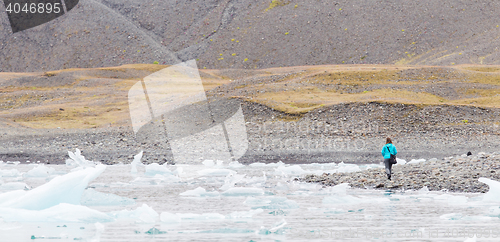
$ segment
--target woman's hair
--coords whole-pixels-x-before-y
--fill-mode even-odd
[[[392,141],[391,138],[388,137],[386,140],[386,144],[387,144],[391,143],[392,145]]]

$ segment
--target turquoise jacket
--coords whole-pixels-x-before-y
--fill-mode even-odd
[[[381,152],[384,158],[385,159],[389,159],[391,154],[396,155],[397,153],[396,147],[392,144],[390,143],[385,145],[384,145]],[[389,152],[387,149],[387,147],[389,147],[390,153]]]

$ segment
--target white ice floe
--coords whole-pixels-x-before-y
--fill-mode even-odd
[[[275,169],[275,175],[284,176],[298,176],[303,174],[308,173],[308,172],[304,170],[298,165],[294,165],[290,166],[281,165],[276,168]]]
[[[147,176],[154,177],[152,176],[159,175],[166,176],[173,175],[172,171],[171,171],[164,165],[160,165],[157,163],[154,163],[150,164],[145,167],[145,171],[144,175]]]
[[[55,169],[51,167],[47,167],[43,165],[45,164],[39,164],[34,167],[34,168],[27,172],[23,175],[24,177],[43,178],[48,177],[56,173]]]
[[[142,206],[137,208],[133,210],[123,210],[109,213],[109,215],[117,219],[126,219],[135,221],[137,223],[154,223],[158,220],[159,216],[159,214],[153,209],[144,203]]]
[[[83,191],[88,185],[88,183],[100,175],[107,167],[103,165],[98,165],[94,168],[88,168],[72,172],[62,176],[58,176],[46,183],[30,191],[25,191],[19,190],[0,194],[0,207],[18,208],[32,210],[39,210],[46,209],[61,203],[65,203],[79,205]]]
[[[346,164],[342,162],[338,164],[337,172],[344,173],[356,172],[361,171],[361,170],[358,165],[354,164]]]
[[[254,215],[262,213],[264,210],[259,208],[254,210],[254,209],[247,211],[237,211],[230,213],[227,217],[227,218],[232,219],[251,218],[254,216]]]
[[[30,188],[26,183],[20,182],[8,182],[10,183],[5,183],[1,185],[0,186],[0,191],[18,190],[30,190]],[[0,196],[1,198],[1,194]]]
[[[219,192],[216,191],[212,192],[207,192],[204,188],[200,187],[197,188],[192,190],[190,190],[186,191],[180,194],[181,196],[200,197],[215,197],[219,196]]]
[[[426,187],[428,186],[424,186],[424,187],[418,190],[418,194],[421,195],[425,195],[429,193],[430,192],[428,188]]]
[[[129,198],[123,197],[113,194],[104,193],[96,191],[93,189],[86,189],[83,194],[81,200],[81,204],[87,206],[116,206],[131,205],[136,204],[134,200]]]
[[[41,210],[33,210],[10,208],[0,207],[0,215],[4,221],[15,222],[78,222],[82,223],[105,222],[112,222],[114,219],[106,214],[93,209],[91,209],[85,206],[71,204],[61,203],[54,206]]]
[[[22,173],[15,169],[11,169],[9,170],[0,170],[0,177],[21,177],[23,173]]]
[[[232,161],[234,162],[231,162],[227,165],[231,168],[239,168],[244,167],[246,166],[242,164],[237,161]]]
[[[224,185],[219,189],[224,191],[234,187],[234,185],[242,180],[245,176],[246,175],[232,174],[228,174],[225,179],[224,181]]]
[[[228,196],[251,196],[264,195],[264,190],[260,188],[250,187],[233,187],[221,193],[221,195]]]
[[[500,201],[500,182],[485,178],[482,177],[478,179],[479,181],[488,185],[489,187],[489,191],[484,195],[483,200],[486,201],[496,201],[496,202]]]
[[[197,171],[197,173],[201,176],[226,176],[230,174],[234,174],[237,173],[233,170],[221,168],[217,169],[218,168],[208,168],[210,169],[205,169]]]

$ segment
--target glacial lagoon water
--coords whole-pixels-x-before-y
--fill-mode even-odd
[[[425,189],[417,191],[393,191],[352,189],[346,184],[325,188],[315,184],[298,182],[293,179],[308,173],[339,172],[349,172],[366,169],[381,169],[380,165],[362,166],[343,164],[320,164],[286,165],[281,163],[242,165],[238,163],[223,164],[219,162],[207,161],[199,165],[152,165],[146,166],[136,163],[129,165],[98,166],[77,164],[73,166],[57,165],[22,165],[0,163],[0,241],[307,241],[311,240],[326,241],[498,241],[500,237],[500,198],[493,190],[500,188],[499,184],[490,181],[491,192],[487,194],[470,194],[431,192]]]

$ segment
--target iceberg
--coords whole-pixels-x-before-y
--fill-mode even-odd
[[[22,173],[15,169],[12,169],[8,170],[0,170],[0,177],[18,177],[22,176],[23,173]]]
[[[106,165],[98,165],[94,168],[88,168],[72,172],[65,175],[55,177],[55,178],[43,185],[29,191],[14,191],[5,193],[0,195],[2,197],[9,197],[9,199],[0,199],[0,207],[18,208],[32,210],[41,210],[49,208],[62,203],[80,205],[80,201],[84,190],[88,185],[88,183],[97,177],[106,169]]]
[[[87,160],[85,158],[82,154],[81,156],[81,152],[77,147],[75,153],[68,151],[68,154],[70,158],[66,160],[66,165],[69,166],[75,166],[78,168],[76,169],[83,167],[93,167],[97,164],[95,162]]]
[[[152,177],[158,174],[164,176],[173,175],[173,174],[169,169],[164,166],[160,165],[156,163],[152,163],[152,164],[147,165],[145,169],[146,169],[145,173],[143,174],[146,176],[148,176]]]
[[[24,174],[24,177],[45,178],[50,176],[54,174],[55,173],[55,169],[50,167],[46,167],[42,164],[38,164],[40,165],[36,165],[33,169],[29,171]]]
[[[296,176],[301,175],[307,172],[298,165],[287,166],[281,165],[276,168],[275,169],[275,174],[278,175],[285,176],[292,175]]]
[[[486,201],[496,201],[496,202],[500,201],[500,182],[492,180],[487,178],[482,177],[478,179],[479,181],[488,185],[489,187],[489,191],[484,195],[483,200]]]
[[[346,164],[342,162],[338,164],[337,172],[341,173],[345,173],[356,172],[361,171],[361,170],[358,165],[352,164]]]
[[[230,174],[228,175],[227,175],[224,181],[224,185],[219,189],[224,191],[234,187],[234,186],[236,183],[241,181],[245,176],[246,175]]]
[[[143,155],[143,151],[141,151],[141,152],[134,156],[134,158],[132,162],[131,163],[131,172],[132,174],[136,174],[137,172],[137,165],[142,164],[141,161]]]
[[[244,167],[246,166],[242,164],[237,161],[232,161],[234,162],[231,162],[227,165],[231,168],[239,168]]]
[[[186,191],[180,194],[181,196],[185,196],[202,197],[214,197],[219,196],[219,192],[216,191],[212,192],[207,192],[204,188],[200,187],[197,188],[193,190],[190,190]]]
[[[1,185],[0,186],[0,190],[30,190],[30,188],[26,183],[18,182],[8,182],[10,183],[5,183]],[[1,194],[0,197],[2,197]]]
[[[81,204],[87,206],[117,206],[132,205],[136,202],[132,199],[118,196],[114,194],[109,194],[96,191],[93,189],[86,189],[83,193],[81,200]]]
[[[138,223],[154,223],[158,220],[159,215],[156,211],[144,203],[142,206],[137,208],[134,210],[123,210],[109,213],[110,216],[115,218],[118,219],[128,219],[133,220]]]

